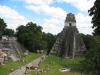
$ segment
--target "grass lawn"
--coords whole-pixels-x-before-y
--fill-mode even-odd
[[[41,55],[33,53],[30,53],[29,55],[22,58],[22,60],[26,61],[24,62],[21,61],[13,62],[11,60],[6,62],[5,65],[0,65],[0,75],[7,75],[14,70],[21,67],[22,66],[32,61],[40,56],[41,56]]]
[[[44,60],[40,66],[40,70],[44,69],[48,67],[49,67],[49,69],[45,74],[43,71],[42,75],[81,75],[80,70],[79,72],[78,70],[79,68],[81,62],[80,62],[83,58],[67,59],[62,59],[54,56],[50,56],[48,57]],[[58,70],[62,68],[62,67],[72,68],[71,69],[73,70],[70,72],[66,72],[62,73]],[[32,71],[28,74],[32,75],[36,75],[36,71]],[[84,75],[85,75],[87,74],[81,74]]]

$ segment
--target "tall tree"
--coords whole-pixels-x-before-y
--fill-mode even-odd
[[[94,16],[92,18],[93,27],[94,29],[94,33],[92,34],[96,35],[100,35],[100,0],[96,0],[94,3],[94,5],[91,9],[90,7],[89,14],[90,16]]]
[[[94,36],[93,40],[91,40],[91,45],[90,43],[91,47],[90,45],[90,50],[88,51],[86,55],[85,60],[84,62],[86,67],[85,66],[85,70],[90,70],[87,72],[91,71],[94,72],[92,71],[96,72],[96,75],[100,75],[100,63],[99,65],[100,61],[100,41],[98,41],[98,38],[100,40],[100,36]],[[94,33],[92,34],[96,35],[100,35],[100,0],[95,0],[94,4],[92,8],[90,8],[89,13],[90,16],[92,16],[92,20],[94,31]]]
[[[0,18],[0,37],[1,39],[3,32],[4,34],[4,31],[7,25],[6,24],[2,18]]]

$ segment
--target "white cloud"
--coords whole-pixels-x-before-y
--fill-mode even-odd
[[[80,33],[88,34],[92,34],[93,28],[92,30],[91,17],[90,16],[82,14],[83,13],[78,13],[76,16],[77,23],[77,27]]]
[[[64,19],[66,15],[66,10],[65,12],[62,8],[58,7],[53,7],[46,5],[38,5],[40,6],[28,5],[30,6],[26,6],[26,8],[33,11],[34,12],[35,12],[47,15],[48,16],[58,19]]]
[[[7,6],[1,6],[0,4],[0,17],[2,17],[4,19],[8,26],[8,28],[16,29],[19,25],[25,24],[27,21],[27,19],[23,16],[13,9]]]
[[[54,7],[49,5],[50,4],[53,3],[54,1],[52,0],[52,2],[49,2],[49,4],[47,3],[47,5],[45,4],[45,0],[44,2],[44,6],[43,3],[38,3],[37,1],[37,5],[31,2],[32,3],[28,3],[32,5],[27,5],[26,8],[33,11],[34,12],[39,13],[44,15],[44,14],[50,17],[50,19],[47,19],[43,20],[43,26],[42,24],[43,28],[43,31],[48,32],[50,32],[56,34],[62,30],[64,25],[65,24],[63,24],[67,13],[68,12],[64,11],[65,10],[59,7]],[[93,30],[92,28],[91,19],[88,15],[86,15],[83,13],[79,12],[77,15],[76,13],[77,27],[80,33],[89,34],[91,34]],[[72,5],[78,9],[83,12],[87,12],[90,7],[92,7],[92,6],[94,2],[94,0],[78,0],[80,1],[76,0],[60,0],[57,2],[64,2],[68,3]],[[44,0],[42,0],[40,0],[42,1]],[[56,1],[58,0],[54,0]]]
[[[60,0],[60,2],[65,2],[70,4],[75,7],[81,11],[86,12],[93,6],[95,0]]]
[[[53,17],[59,19],[64,19],[64,18],[66,15],[66,10],[65,12],[62,8],[58,7],[50,6],[50,4],[52,4],[58,1],[56,0],[15,0],[18,1],[22,1],[28,4],[25,6],[27,9],[34,11],[32,12],[35,12],[47,15],[48,16]]]
[[[43,31],[48,32],[52,32],[50,33],[56,34],[62,30],[64,25],[64,23],[63,25],[67,12],[62,9],[63,8],[57,7],[53,7],[46,5],[40,5],[38,6],[30,5],[26,7],[28,8],[26,9],[32,10],[34,12],[41,13],[39,14],[44,14],[50,16],[50,19],[45,19],[42,26],[43,26]],[[80,33],[88,34],[92,34],[93,28],[92,30],[91,18],[87,15],[83,14],[85,13],[78,12],[80,13],[76,14],[77,26],[78,29]]]
[[[48,5],[53,3],[55,1],[53,0],[15,0],[18,1],[22,1],[28,4],[39,5]]]
[[[18,1],[23,1],[27,3],[26,8],[32,11],[37,13],[42,14],[44,15],[45,19],[41,19],[41,21],[39,22],[43,22],[38,25],[42,24],[40,25],[43,27],[43,31],[48,32],[52,32],[50,33],[57,34],[59,32],[61,32],[64,26],[64,21],[67,13],[68,12],[64,11],[64,9],[60,7],[56,7],[49,5],[51,4],[55,1],[58,1],[56,0],[38,0],[40,1],[36,0],[20,0]],[[0,16],[3,17],[6,22],[9,26],[10,28],[14,28],[14,29],[19,25],[24,24],[24,25],[28,22],[26,18],[17,12],[17,11],[6,6],[0,6]],[[93,30],[92,30],[91,26],[92,26],[91,22],[91,18],[87,15],[86,15],[83,13],[79,12],[77,15],[76,13],[77,27],[78,28],[80,33],[91,34]],[[84,0],[63,0],[61,1],[66,2],[74,6],[80,10],[81,11],[82,11],[86,12],[93,4],[94,0],[88,0],[90,1]],[[62,0],[58,0],[60,1]]]
[[[56,34],[62,30],[64,25],[62,24],[65,22],[63,22],[65,19],[67,12],[63,10],[63,9],[59,7],[55,7],[47,5],[27,5],[26,8],[34,12],[45,15],[45,19],[42,19],[42,23],[43,31],[45,32],[49,32],[55,34]]]
[[[90,7],[92,7],[95,0],[38,0],[40,1],[36,0],[18,0],[21,1],[25,1],[23,2],[27,3],[26,8],[32,11],[37,13],[42,14],[45,16],[45,17],[46,18],[41,20],[43,28],[43,31],[48,32],[50,32],[56,34],[62,30],[64,26],[64,21],[67,13],[68,12],[64,11],[64,9],[60,7],[56,7],[49,5],[52,4],[55,2],[59,2],[57,3],[64,2],[68,3],[77,8],[80,12],[77,14],[76,13],[77,27],[80,33],[91,34],[93,30],[92,30],[91,26],[92,26],[91,22],[91,18],[87,15],[86,15],[83,13],[81,13],[81,11],[84,12],[87,12],[88,11]],[[49,20],[48,18],[49,16]]]
[[[16,19],[25,19],[25,17],[21,15],[13,9],[10,8],[6,6],[0,6],[0,14],[5,17],[9,19],[9,18]]]
[[[87,15],[84,15],[83,13],[80,13],[76,14],[76,22],[77,20],[76,25],[80,33],[88,34],[92,34],[93,31],[91,21],[91,17]],[[55,18],[50,18],[48,19],[44,19],[43,21],[42,28],[43,26],[43,31],[46,32],[50,32],[51,33],[56,34],[62,31],[64,26],[64,20],[60,20]]]
[[[61,33],[61,29],[62,30],[64,25],[63,24],[63,20],[59,20],[54,18],[49,18],[51,19],[44,19],[42,26],[43,28],[44,33],[45,32],[49,32],[55,34],[59,33],[60,31]]]

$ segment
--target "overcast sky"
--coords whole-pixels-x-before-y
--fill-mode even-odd
[[[26,23],[31,21],[38,24],[39,25],[43,27],[43,31],[45,32],[49,32],[55,34],[59,33],[63,29],[64,25],[65,18],[67,13],[71,13],[70,12],[75,14],[77,23],[77,27],[80,33],[88,34],[92,34],[93,28],[92,30],[91,18],[92,17],[88,16],[88,12],[89,8],[93,6],[95,0],[0,0],[0,17],[4,19],[8,26],[8,28],[16,29],[19,25],[25,25]]]

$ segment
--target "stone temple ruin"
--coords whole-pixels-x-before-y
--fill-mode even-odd
[[[74,58],[75,56],[79,56],[83,54],[86,50],[85,46],[81,37],[79,34],[79,33],[76,27],[76,20],[74,14],[70,13],[69,14],[68,13],[65,21],[65,25],[63,29],[58,35],[58,37],[55,43],[54,44],[54,45],[51,50],[50,53],[51,54],[52,54],[62,57],[67,58],[65,57],[70,57]]]
[[[0,40],[0,49],[2,52],[7,54],[7,61],[9,58],[12,59],[14,61],[20,60],[21,56],[22,53],[26,51],[26,49],[18,42],[17,41],[16,37],[12,37],[2,36],[2,40]],[[2,55],[0,55],[0,60],[1,58],[0,63],[2,59],[2,57],[1,59]]]

